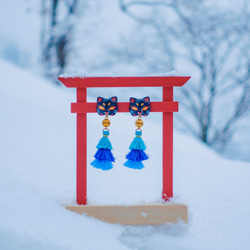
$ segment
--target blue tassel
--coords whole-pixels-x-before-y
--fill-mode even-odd
[[[98,149],[98,150],[94,156],[96,159],[101,160],[105,160],[114,162],[115,160],[112,153],[109,149],[107,149],[101,148],[103,149]]]
[[[109,170],[113,168],[113,165],[111,161],[105,160],[100,160],[96,159],[90,164],[94,167],[98,169],[105,170]]]
[[[140,150],[133,150],[135,149],[132,150],[127,154],[126,159],[129,159],[133,161],[140,161],[147,160],[149,158],[145,152]]]
[[[141,137],[142,133],[142,131],[137,129],[135,135],[137,136],[135,137],[130,145],[129,149],[132,150],[126,155],[126,159],[128,159],[124,164],[124,166],[135,169],[140,169],[144,168],[144,166],[142,162],[143,160],[147,160],[149,158],[145,152],[144,151],[146,148],[146,146],[144,142]]]
[[[103,136],[100,140],[97,146],[96,146],[98,150],[97,151],[94,156],[95,158],[95,159],[91,164],[93,167],[104,170],[109,170],[113,168],[113,166],[112,162],[116,161],[111,151],[113,149],[111,143],[108,138],[109,132],[108,130],[104,130],[103,132]]]
[[[96,147],[98,149],[102,148],[111,150],[113,149],[111,143],[109,139],[108,140],[109,131],[104,130],[103,132],[103,136],[100,140]]]
[[[124,166],[135,169],[140,169],[144,168],[144,166],[142,162],[140,161],[127,160],[124,164]]]
[[[146,146],[144,142],[141,137],[142,133],[142,131],[138,130],[137,130],[135,134],[136,136],[133,140],[131,144],[130,145],[129,149],[132,150],[134,149],[139,150],[145,151],[146,150]]]

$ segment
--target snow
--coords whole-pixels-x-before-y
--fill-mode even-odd
[[[82,78],[87,77],[113,77],[130,76],[132,75],[127,75],[114,73],[110,72],[102,73],[104,72],[96,73],[89,73],[85,71],[84,72],[70,73],[72,74],[63,73],[59,75],[59,77],[64,78],[74,78],[78,77]],[[176,71],[169,71],[171,72],[158,73],[160,74],[135,75],[133,76],[163,76],[184,76]]]
[[[70,103],[75,101],[75,92],[65,88],[58,88],[47,81],[3,61],[0,61],[1,75],[0,104],[1,127],[0,140],[0,197],[0,249],[120,249],[226,249],[230,250],[237,249],[246,250],[250,248],[249,230],[250,220],[249,210],[250,200],[249,178],[250,174],[250,164],[238,161],[227,160],[221,157],[193,138],[175,131],[174,138],[174,190],[175,196],[172,202],[187,204],[189,209],[189,221],[187,225],[182,222],[157,226],[131,226],[113,225],[67,211],[63,205],[75,204],[75,114],[70,114]],[[113,152],[117,160],[112,171],[100,171],[89,166],[88,171],[88,192],[89,204],[140,204],[161,202],[161,116],[153,113],[144,118],[143,136],[150,158],[145,164],[145,169],[136,171],[123,167],[124,157],[128,151],[128,147],[134,136],[134,119],[129,114],[119,114],[111,118],[110,139],[114,148]],[[88,119],[88,162],[92,162],[96,144],[100,138],[102,128],[101,124],[102,118],[95,114],[89,114]],[[128,94],[123,88],[116,94],[126,99]]]

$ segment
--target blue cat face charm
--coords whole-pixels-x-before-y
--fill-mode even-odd
[[[114,116],[116,114],[118,106],[117,105],[117,97],[115,96],[112,97],[107,99],[102,97],[97,97],[97,104],[96,109],[98,114],[101,115],[106,115],[106,114],[110,116]]]
[[[132,116],[136,116],[140,114],[143,116],[147,116],[149,114],[150,110],[150,97],[148,96],[141,99],[139,99],[132,97],[130,99],[130,103],[129,110]]]

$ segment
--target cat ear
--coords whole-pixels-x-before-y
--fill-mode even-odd
[[[112,97],[111,98],[112,103],[113,102],[117,102],[117,98],[118,97],[114,96]]]
[[[131,97],[130,98],[130,103],[133,103],[137,100],[135,98]]]
[[[97,102],[102,102],[103,100],[103,98],[101,97],[97,97]]]
[[[150,97],[148,96],[146,97],[144,97],[143,100],[145,102],[150,102]]]

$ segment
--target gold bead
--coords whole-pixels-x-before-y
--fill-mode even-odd
[[[143,125],[143,121],[140,119],[136,120],[135,123],[136,127],[141,128]]]
[[[102,122],[102,125],[106,128],[110,126],[110,120],[106,119],[105,118]]]

